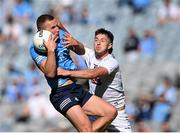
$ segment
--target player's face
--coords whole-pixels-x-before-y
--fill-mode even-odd
[[[94,48],[96,55],[101,56],[107,55],[108,53],[108,48],[109,50],[112,46],[112,44],[110,42],[109,38],[104,34],[99,34],[95,36],[94,44]]]
[[[55,19],[54,19],[50,21],[46,21],[43,26],[44,26],[44,29],[50,31],[53,35],[58,36],[59,36],[59,32],[58,21]]]

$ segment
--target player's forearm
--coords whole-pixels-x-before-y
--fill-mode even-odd
[[[103,76],[107,74],[108,74],[108,73],[107,69],[102,67],[97,67],[99,68],[89,69],[85,69],[73,71],[72,69],[72,71],[61,69],[63,68],[57,68],[57,75],[64,76],[68,76],[78,78],[82,78],[89,79]]]
[[[74,77],[79,78],[89,79],[97,77],[97,75],[95,74],[93,69],[87,69],[83,70],[75,71],[70,71],[68,72],[70,77]]]
[[[103,76],[107,74],[108,73],[106,69],[101,67],[97,68],[91,69],[84,69],[76,71],[69,71],[69,76],[74,77],[81,78],[90,79]]]
[[[77,54],[80,55],[84,55],[85,54],[85,50],[84,45],[80,42],[76,40],[77,45],[72,46],[74,47],[73,51]]]
[[[56,75],[56,65],[55,52],[51,51],[48,51],[47,55],[48,54],[46,63],[45,64],[45,75],[48,77],[55,77]]]

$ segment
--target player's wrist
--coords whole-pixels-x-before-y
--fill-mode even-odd
[[[50,53],[55,53],[55,49],[53,50],[54,49],[50,50],[48,48],[47,52]]]
[[[71,76],[71,71],[67,70],[66,72],[66,76]]]

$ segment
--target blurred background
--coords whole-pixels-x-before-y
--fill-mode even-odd
[[[161,131],[165,132],[176,131],[180,131],[180,118],[178,114],[180,110],[180,43],[179,35],[180,35],[180,0],[0,0],[0,83],[0,132],[13,131],[19,132],[34,131],[58,131],[65,132],[76,131],[68,121],[53,108],[49,101],[49,97],[50,89],[44,79],[42,74],[34,65],[31,60],[28,49],[32,43],[32,36],[37,31],[35,23],[38,16],[45,13],[50,13],[60,18],[69,32],[78,40],[85,43],[88,47],[92,48],[95,30],[102,27],[112,32],[115,37],[113,54],[120,64],[122,73],[124,87],[126,95],[126,110],[134,131],[141,132],[155,131],[157,132]]]

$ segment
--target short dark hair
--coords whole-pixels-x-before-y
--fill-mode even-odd
[[[99,34],[103,34],[107,36],[109,39],[111,44],[112,43],[113,45],[114,35],[112,34],[113,33],[103,28],[101,28],[95,31],[95,36]],[[110,49],[109,50],[110,55],[111,54],[113,50],[113,48],[112,48]]]
[[[37,27],[38,31],[42,29],[42,25],[48,20],[50,21],[54,19],[55,17],[49,14],[44,14],[40,16],[39,16],[36,22]]]

